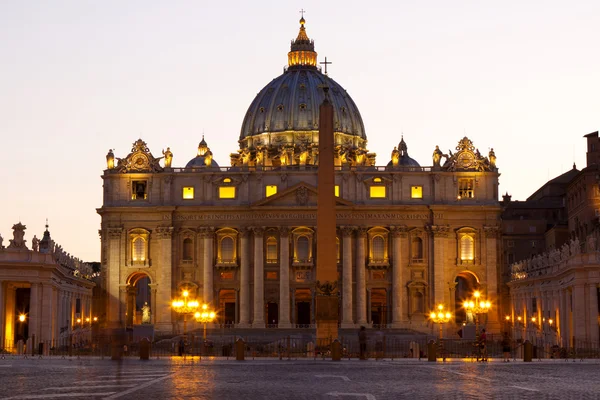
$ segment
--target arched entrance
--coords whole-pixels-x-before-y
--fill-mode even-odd
[[[371,321],[374,326],[385,326],[387,323],[387,294],[386,289],[374,289],[376,288],[370,290],[370,305],[371,303],[370,317]]]
[[[461,324],[465,322],[474,322],[472,321],[467,321],[467,316],[463,307],[464,301],[472,297],[474,291],[479,290],[480,286],[479,281],[476,275],[469,271],[463,271],[457,275],[455,281],[456,285],[455,290],[455,320],[457,324]]]
[[[312,295],[310,289],[296,289],[295,294],[295,321],[297,327],[305,328],[310,326],[312,317],[311,313],[311,309]]]
[[[129,277],[127,281],[126,322],[127,326],[130,327],[144,323],[152,323],[153,319],[154,310],[152,310],[151,290],[150,286],[151,282],[150,278],[146,273],[140,272],[136,272]],[[150,321],[143,321],[143,313],[142,309],[146,305],[150,307],[151,319]]]

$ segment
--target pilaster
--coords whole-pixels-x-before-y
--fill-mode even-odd
[[[241,240],[240,259],[240,294],[239,292],[240,300],[240,312],[239,327],[246,327],[250,326],[250,314],[249,310],[250,300],[250,265],[249,242],[249,231],[246,229],[240,229],[239,231]]]
[[[213,228],[208,228],[203,230],[202,235],[204,242],[203,269],[203,302],[210,305],[214,308],[213,302],[214,294],[214,264],[213,266],[214,258],[214,238],[215,236]]]
[[[434,295],[433,304],[447,304],[446,299],[446,286],[445,267],[444,263],[445,257],[445,251],[446,243],[449,232],[449,227],[446,225],[429,225],[428,229],[431,233],[433,237],[433,277],[430,277],[430,282],[434,283],[433,293]]]
[[[367,324],[366,311],[366,288],[365,243],[367,235],[367,231],[366,228],[358,228],[356,242],[357,242],[356,263],[356,269],[357,285],[356,294],[357,298],[356,302],[357,310],[357,324]]]
[[[259,227],[252,228],[254,235],[254,310],[254,314],[252,324],[252,328],[265,328],[264,311],[264,261],[263,250],[264,228]]]
[[[290,260],[289,251],[289,229],[286,227],[279,228],[280,248],[280,255],[279,259],[280,267],[280,288],[279,321],[278,328],[291,328],[290,315],[290,302],[289,295],[290,279],[289,275],[290,271],[289,260]]]
[[[342,244],[343,254],[342,259],[343,267],[342,274],[343,282],[342,305],[343,303],[341,328],[352,328],[355,326],[353,312],[353,286],[352,255],[352,236],[355,229],[354,227],[342,227]]]
[[[404,271],[408,266],[402,263],[403,256],[402,251],[402,241],[407,241],[407,227],[392,227],[391,231],[392,241],[392,328],[400,328],[405,318],[403,318],[405,314],[404,311],[408,306],[407,301],[403,298],[406,294],[406,281],[404,276]]]
[[[172,292],[172,241],[173,227],[158,227],[155,232],[159,243],[160,254],[159,258],[160,262],[157,273],[156,308],[156,316],[155,318],[156,324],[157,331],[172,332],[172,312],[171,308]]]
[[[107,293],[108,297],[107,302],[106,318],[109,328],[115,328],[121,326],[120,313],[120,297],[119,293],[120,277],[121,239],[123,232],[122,227],[112,227],[107,229],[108,239],[108,264],[106,270]],[[68,319],[68,312],[63,311],[61,325]],[[62,301],[66,301],[64,297]]]

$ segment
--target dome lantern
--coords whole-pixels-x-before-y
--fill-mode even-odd
[[[288,54],[288,67],[291,68],[302,67],[317,68],[317,54],[314,50],[314,40],[309,39],[306,33],[305,20],[302,16],[300,20],[300,29],[297,38],[291,42],[291,50]]]

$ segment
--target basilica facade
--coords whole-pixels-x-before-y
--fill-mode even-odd
[[[254,328],[311,328],[315,320],[316,217],[319,158],[319,106],[325,95],[322,88],[327,86],[329,99],[334,106],[335,180],[337,239],[328,245],[337,256],[339,300],[339,324],[343,329],[373,324],[382,327],[424,329],[429,311],[440,302],[455,312],[458,324],[465,318],[461,302],[477,288],[496,304],[502,304],[498,288],[501,279],[498,264],[501,207],[498,201],[498,172],[494,150],[483,156],[468,137],[440,145],[454,148],[446,153],[432,143],[433,154],[429,166],[422,166],[408,155],[407,142],[390,143],[391,156],[381,165],[367,147],[367,137],[359,110],[345,89],[318,68],[317,55],[301,18],[298,36],[292,43],[285,72],[267,84],[258,94],[244,116],[236,152],[230,155],[230,167],[219,166],[203,136],[193,159],[176,167],[170,147],[156,158],[141,138],[134,143],[130,153],[118,158],[109,150],[103,178],[103,205],[97,210],[101,217],[102,266],[103,286],[107,293],[105,321],[110,326],[131,326],[141,323],[140,308],[146,301],[150,307],[150,321],[159,332],[177,332],[181,318],[171,308],[171,301],[184,290],[217,311],[217,322],[226,326]],[[498,321],[499,310],[496,306],[487,318],[491,327]]]

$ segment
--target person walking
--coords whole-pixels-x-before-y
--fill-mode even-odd
[[[367,335],[365,326],[361,326],[358,334],[359,338],[360,359],[361,360],[366,360]]]
[[[488,361],[487,352],[487,345],[486,347],[487,338],[485,329],[482,329],[480,337],[479,346],[480,347],[481,361]]]

